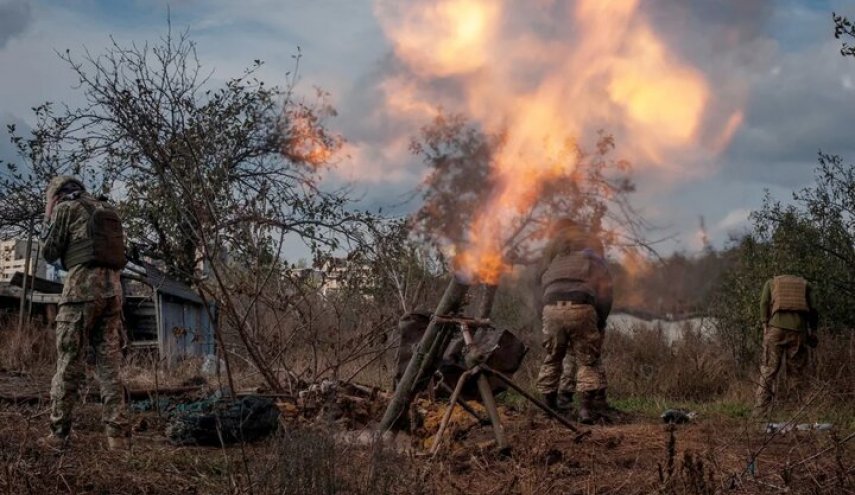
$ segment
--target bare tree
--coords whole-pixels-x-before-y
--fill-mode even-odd
[[[257,59],[244,73],[219,84],[204,70],[186,31],[175,36],[171,28],[159,42],[123,46],[114,41],[100,56],[86,51],[79,58],[67,50],[60,55],[77,77],[84,104],[76,108],[46,104],[36,109],[38,124],[31,136],[21,136],[9,129],[25,163],[7,166],[8,172],[0,187],[0,225],[7,231],[24,228],[25,219],[38,217],[43,208],[42,191],[49,178],[60,172],[82,176],[93,190],[114,195],[123,211],[129,235],[149,257],[159,260],[171,275],[196,286],[204,297],[219,302],[231,330],[235,331],[251,359],[273,388],[280,387],[264,354],[253,339],[252,315],[261,292],[286,269],[283,250],[286,239],[301,240],[316,254],[355,243],[369,230],[373,216],[351,210],[346,190],[324,191],[319,184],[319,169],[329,163],[342,142],[339,136],[327,130],[323,121],[336,113],[320,90],[311,101],[294,96],[300,53],[284,88],[270,87],[255,76],[262,62]],[[232,284],[237,274],[252,271],[252,286]],[[208,269],[204,274],[197,269],[203,261]]]
[[[855,24],[846,17],[833,12],[832,17],[835,24],[835,30],[834,35],[836,39],[840,39],[842,37],[845,39],[855,40]],[[844,41],[841,48],[841,54],[844,56],[855,56],[855,47]]]

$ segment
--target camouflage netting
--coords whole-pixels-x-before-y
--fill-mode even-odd
[[[166,437],[175,445],[194,445],[217,446],[239,442],[251,442],[270,435],[277,430],[279,411],[271,399],[258,396],[248,396],[237,399],[216,398],[213,400],[207,399],[194,403],[194,407],[189,410],[174,410],[166,428]]]

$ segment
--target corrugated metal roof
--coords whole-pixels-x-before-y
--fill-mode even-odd
[[[170,278],[153,265],[144,262],[143,264],[148,282],[157,292],[175,297],[198,304],[203,304],[203,301],[195,291],[185,284]]]

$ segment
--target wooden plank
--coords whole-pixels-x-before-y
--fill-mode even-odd
[[[61,294],[63,289],[63,284],[38,277],[28,276],[28,285],[32,282],[32,289],[38,292],[49,294]],[[22,288],[24,275],[22,272],[16,272],[10,281],[10,285]]]

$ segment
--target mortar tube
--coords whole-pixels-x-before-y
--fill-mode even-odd
[[[438,352],[439,345],[435,342],[440,335],[440,325],[435,318],[432,318],[415,352],[397,386],[378,428],[378,433],[383,434],[391,429],[412,400],[416,382],[425,362],[431,363],[435,357],[427,354]],[[453,276],[434,312],[434,316],[443,316],[455,313],[461,308],[465,301],[465,297],[469,289],[469,285]]]
[[[480,319],[489,319],[491,314],[498,286],[494,284],[484,284],[482,287],[482,296],[479,305],[477,316]]]

